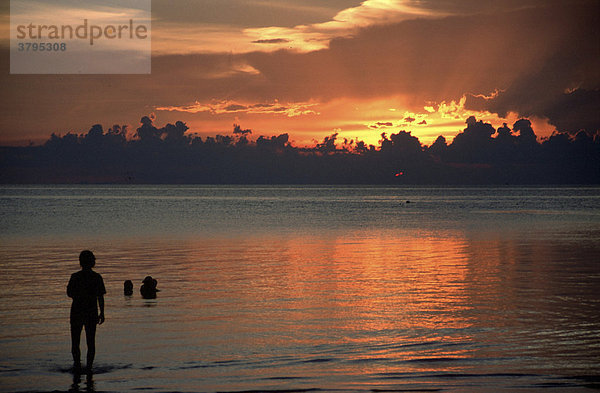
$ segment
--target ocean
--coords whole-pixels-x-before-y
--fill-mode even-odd
[[[600,187],[406,187],[88,185],[80,186],[1,186],[0,191],[0,392],[143,392],[335,391],[340,392],[398,391],[486,392],[491,391],[585,391],[600,387]],[[79,378],[70,373],[69,299],[65,291],[70,274],[79,270],[78,255],[83,249],[91,249],[97,257],[96,268],[106,283],[106,322],[98,327],[94,375]],[[158,299],[143,300],[138,289],[147,274],[158,280]],[[123,295],[123,281],[134,281],[134,295]]]

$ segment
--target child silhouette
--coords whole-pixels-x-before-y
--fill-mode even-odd
[[[74,364],[74,371],[77,372],[81,370],[80,351],[80,340],[82,328],[85,328],[87,348],[87,370],[91,373],[95,354],[95,341],[96,325],[103,323],[105,319],[104,312],[104,295],[106,292],[102,276],[91,269],[95,266],[95,256],[90,250],[85,250],[80,253],[79,259],[82,270],[72,274],[67,287],[67,295],[73,299],[70,314],[70,319],[72,346],[72,352]],[[98,305],[100,310],[98,315]]]

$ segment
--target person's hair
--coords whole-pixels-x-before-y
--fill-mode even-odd
[[[93,268],[95,264],[95,258],[94,254],[90,251],[89,250],[85,250],[80,253],[79,258],[80,264],[82,268]]]

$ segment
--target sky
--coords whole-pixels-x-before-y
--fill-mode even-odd
[[[530,119],[539,139],[558,131],[574,134],[583,129],[594,134],[600,126],[600,0],[507,0],[503,1],[461,0],[302,0],[152,0],[152,72],[148,75],[9,75],[9,1],[3,1],[0,10],[2,58],[0,62],[0,145],[18,145],[44,142],[51,134],[84,133],[94,124],[127,124],[135,131],[142,116],[152,116],[156,124],[186,122],[190,132],[202,136],[231,133],[234,123],[253,130],[253,136],[288,133],[294,145],[311,145],[336,131],[341,138],[357,138],[376,145],[383,132],[411,131],[423,143],[429,145],[441,134],[450,140],[465,127],[465,121],[470,115],[499,127],[505,122],[511,125],[522,117]]]

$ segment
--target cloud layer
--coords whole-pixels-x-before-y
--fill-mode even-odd
[[[530,121],[519,119],[510,128],[506,124],[496,130],[492,125],[471,117],[466,120],[466,127],[449,145],[442,136],[429,147],[423,146],[417,137],[406,131],[383,133],[377,147],[358,140],[343,140],[333,133],[311,147],[297,147],[290,142],[288,133],[251,139],[252,131],[235,124],[232,133],[202,138],[186,134],[188,127],[181,120],[159,128],[151,117],[143,117],[135,132],[129,132],[126,127],[115,125],[105,133],[101,125],[95,125],[85,134],[54,135],[42,146],[1,148],[0,182],[60,183],[97,182],[140,183],[211,183],[380,184],[600,184],[600,135],[593,138],[583,131],[572,137],[566,134],[557,134],[542,143],[538,142]]]
[[[289,50],[163,55],[154,55],[151,76],[21,76],[8,74],[8,52],[2,52],[0,81],[4,90],[0,99],[1,131],[3,140],[39,139],[51,132],[64,132],[109,118],[124,123],[135,116],[155,111],[168,121],[184,119],[194,131],[219,131],[242,119],[251,127],[267,130],[304,130],[318,139],[335,128],[346,129],[349,122],[374,135],[378,132],[369,126],[383,123],[419,125],[418,135],[434,135],[442,126],[442,119],[461,123],[450,115],[458,105],[482,116],[493,114],[498,118],[523,116],[548,120],[560,130],[576,133],[582,128],[592,133],[599,129],[600,49],[598,1],[575,1],[566,6],[561,2],[461,2],[448,0],[439,2],[356,1],[344,11],[315,12],[307,20],[308,31],[322,33],[327,46],[307,52]],[[259,48],[290,44],[294,37],[286,35],[258,35],[246,38]],[[216,24],[196,27],[226,34],[218,40],[228,52],[229,34]],[[378,24],[376,16],[383,12],[391,15],[385,24]],[[338,36],[340,24],[353,27]],[[280,28],[301,32],[291,23]],[[356,109],[366,107],[373,103],[368,111],[358,113]],[[398,114],[389,113],[387,108],[397,108]],[[164,18],[164,23],[172,23],[172,19]]]

